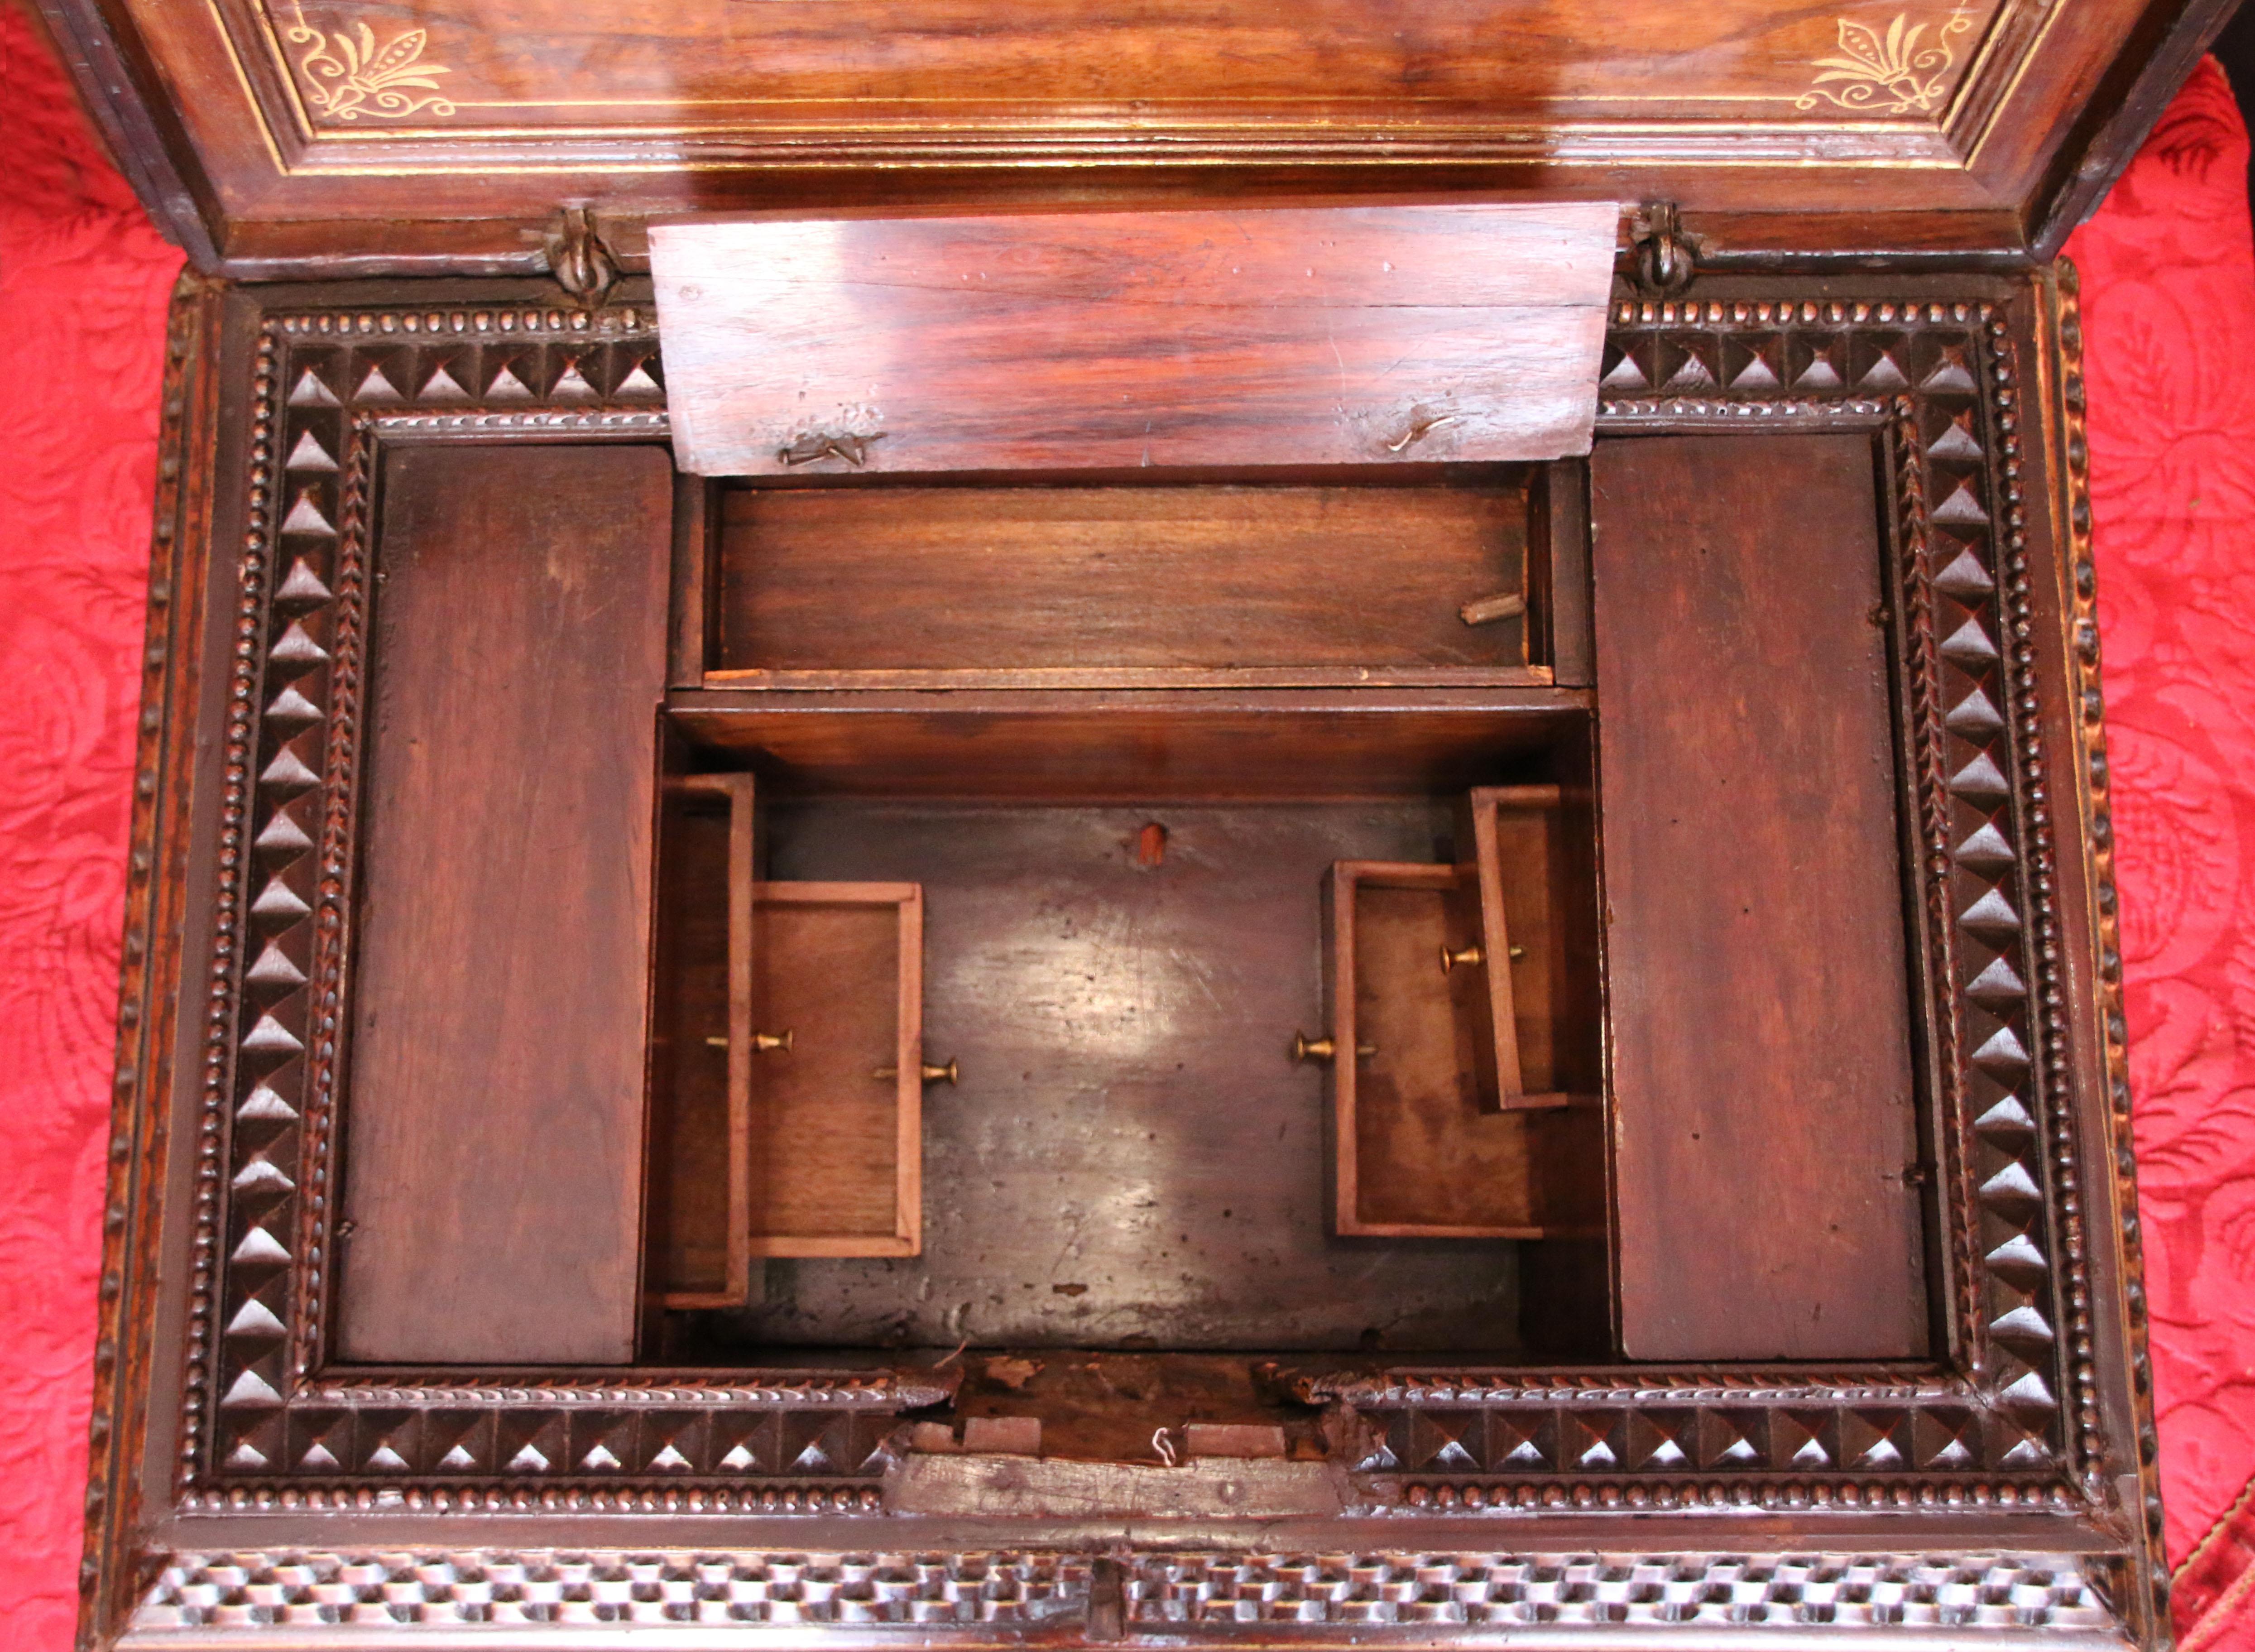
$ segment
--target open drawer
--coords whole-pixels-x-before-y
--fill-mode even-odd
[[[1472,788],[1459,806],[1456,838],[1459,876],[1472,898],[1452,904],[1453,931],[1441,961],[1445,973],[1465,973],[1464,1011],[1473,1030],[1470,1054],[1477,1067],[1479,1105],[1506,1111],[1596,1104],[1600,1086],[1591,1030],[1597,1023],[1598,964],[1591,892],[1594,887],[1587,794],[1552,785]]]
[[[918,884],[901,882],[772,882],[755,880],[753,776],[692,775],[673,784],[664,872],[668,930],[662,938],[653,1069],[651,1288],[669,1309],[739,1306],[749,1298],[754,1258],[910,1256],[920,1250],[923,896]]]
[[[1499,1067],[1547,1081],[1554,1070],[1553,1046],[1540,1043],[1529,1061],[1516,1050],[1516,1016],[1507,988],[1500,1020],[1490,985],[1478,865],[1344,861],[1334,865],[1327,894],[1326,995],[1331,1006],[1331,1039],[1300,1049],[1331,1062],[1336,1233],[1346,1236],[1494,1239],[1602,1238],[1604,1231],[1602,1111],[1596,1096],[1556,1091],[1501,1105]],[[1529,1009],[1548,1009],[1549,974],[1542,993],[1528,995]]]

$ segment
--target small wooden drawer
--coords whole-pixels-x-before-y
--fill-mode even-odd
[[[755,882],[752,776],[692,776],[674,784],[679,809],[668,833],[667,931],[660,959],[658,1021],[665,1031],[653,1061],[652,1267],[654,1292],[672,1310],[741,1306],[750,1297],[750,1262],[759,1257],[915,1256],[921,1247],[922,889],[906,882]],[[724,819],[695,807],[699,798],[726,802]],[[725,923],[717,923],[713,890],[725,887]]]
[[[1459,874],[1477,894],[1471,916],[1476,958],[1464,958],[1469,1010],[1484,1034],[1472,1039],[1481,1106],[1509,1111],[1596,1103],[1600,1087],[1596,1043],[1598,1005],[1592,826],[1586,792],[1540,785],[1474,788],[1459,806],[1456,840]],[[1458,958],[1468,943],[1456,940]]]
[[[747,1243],[751,1255],[765,1257],[910,1256],[920,1251],[923,903],[920,885],[887,882],[767,882],[755,889],[755,944],[764,963],[755,979],[753,1034],[789,1038],[788,1048],[754,1051],[748,1096]]]
[[[1441,959],[1485,950],[1479,878],[1474,866],[1348,861],[1333,865],[1327,906],[1337,1233],[1345,1236],[1515,1239],[1603,1236],[1600,1110],[1552,1095],[1540,1107],[1500,1107],[1493,1086],[1497,1065],[1494,1012],[1484,969],[1466,961],[1444,970]]]

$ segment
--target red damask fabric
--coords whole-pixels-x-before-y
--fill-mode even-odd
[[[2247,134],[2225,77],[2211,60],[2198,68],[2106,201],[2068,249],[2083,273],[2091,482],[2145,1240],[2169,1552],[2181,1571],[2177,1620],[2187,1645],[2255,1647],[2245,1532],[2211,1530],[2255,1474],[2255,248],[2246,195]]]
[[[2154,1357],[2179,1629],[2188,1648],[2255,1645],[2255,248],[2244,187],[2249,140],[2220,71],[2204,63],[2071,252],[2083,269],[2094,502]],[[126,833],[165,299],[180,257],[155,235],[85,129],[60,74],[17,10],[0,6],[8,172],[0,192],[0,1648],[66,1652],[72,1637]]]
[[[165,306],[181,256],[156,234],[85,128],[67,83],[18,8],[0,4],[0,1645],[29,1652],[67,1652],[74,1637],[107,1117]]]

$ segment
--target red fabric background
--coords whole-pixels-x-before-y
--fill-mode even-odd
[[[2220,71],[2204,63],[2071,252],[2083,269],[2092,478],[2157,1386],[2180,1631],[2189,1647],[2255,1648],[2255,251],[2244,185],[2248,139]],[[181,258],[153,232],[87,132],[63,80],[22,15],[0,6],[9,172],[0,189],[0,1647],[66,1652],[74,1622],[105,1126],[165,304]]]
[[[29,1652],[65,1652],[73,1641],[107,1121],[165,306],[181,257],[156,234],[84,128],[67,84],[18,9],[0,4],[5,176],[0,176],[0,1645]]]
[[[2255,1582],[2237,1537],[2209,1529],[2238,1502],[2255,1470],[2255,250],[2246,196],[2247,133],[2222,72],[2209,60],[2195,73],[2101,209],[2069,247],[2083,275],[2091,482],[2146,1247],[2169,1552],[2182,1575],[2176,1616],[2187,1645],[2255,1646],[2255,1606],[2231,1585]]]

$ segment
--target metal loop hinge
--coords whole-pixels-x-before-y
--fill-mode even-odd
[[[1633,219],[1633,250],[1635,278],[1641,286],[1655,293],[1675,294],[1689,287],[1697,273],[1697,244],[1682,228],[1678,206],[1671,200],[1648,203]]]
[[[619,275],[617,261],[597,229],[591,207],[569,205],[560,209],[558,223],[548,235],[546,251],[552,275],[566,292],[590,309],[600,307]]]

